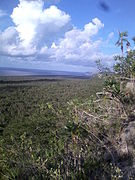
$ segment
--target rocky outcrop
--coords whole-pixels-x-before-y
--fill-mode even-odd
[[[121,143],[120,147],[119,152],[118,152],[120,156],[118,157],[121,157],[120,164],[122,171],[123,169],[124,174],[123,178],[124,180],[133,179],[131,178],[135,179],[135,118],[134,121],[129,122],[127,126],[124,130],[122,134],[121,135]]]
[[[134,93],[135,91],[135,83],[133,82],[127,82],[126,86],[126,90],[132,93]]]

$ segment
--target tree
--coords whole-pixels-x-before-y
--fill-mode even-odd
[[[116,45],[121,47],[122,55],[123,57],[124,46],[124,42],[126,42],[127,50],[129,48],[130,44],[128,40],[127,39],[128,35],[127,32],[119,32],[119,37],[117,43],[116,41]]]
[[[127,55],[123,56],[123,44],[125,41],[128,49],[130,45],[130,43],[127,38],[128,36],[127,32],[119,32],[119,38],[117,42],[116,43],[117,46],[121,46],[122,56],[123,57],[119,56],[116,56],[115,59],[117,63],[115,64],[114,69],[117,74],[127,77],[131,77],[131,79],[134,75],[135,77],[135,50],[130,49],[130,51],[128,51]],[[132,38],[135,44],[135,37]]]
[[[135,35],[132,39],[134,42],[135,45]]]
[[[119,38],[117,42],[116,41],[116,45],[120,46],[121,44],[122,56],[119,56],[121,55],[115,57],[116,63],[114,66],[114,71],[119,77],[121,81],[120,80],[120,84],[126,83],[126,87],[129,87],[130,85],[130,89],[134,94],[135,90],[135,50],[131,48],[124,57],[123,54],[123,42],[126,42],[127,48],[131,45],[130,44],[128,40],[127,41],[127,36],[128,36],[126,32],[120,33],[119,31]],[[132,38],[132,39],[134,42],[135,45],[135,37]]]

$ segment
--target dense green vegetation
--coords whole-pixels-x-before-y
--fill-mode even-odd
[[[71,122],[72,115],[69,115],[69,102],[74,99],[77,102],[84,102],[102,88],[102,80],[97,78],[87,79],[52,79],[48,78],[41,81],[31,81],[23,78],[18,83],[18,78],[2,78],[3,81],[0,86],[0,130],[1,148],[0,159],[1,177],[15,179],[17,176],[19,180],[20,178],[18,174],[26,166],[32,164],[31,153],[28,156],[27,151],[29,147],[29,140],[34,152],[39,148],[40,150],[41,158],[56,158],[55,149],[56,144],[53,142],[58,138],[57,144],[59,142],[63,149],[63,144],[69,138],[69,134],[65,130],[65,126],[70,119]],[[22,137],[25,143],[25,147],[21,151],[22,141]],[[22,172],[22,179],[25,179],[24,174],[25,174],[27,180],[27,173]],[[48,164],[54,159],[50,159]],[[20,164],[20,167],[18,164],[14,164],[15,162]],[[36,173],[37,180],[39,178]],[[54,155],[49,154],[54,152]],[[38,159],[39,154],[37,157],[33,157]],[[31,176],[34,176],[33,171]],[[16,80],[16,83],[12,83]]]

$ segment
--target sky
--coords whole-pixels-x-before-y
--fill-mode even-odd
[[[133,0],[59,0],[0,0],[0,67],[12,67],[37,69],[56,70],[83,72],[96,72],[96,60],[100,60],[106,66],[111,67],[114,62],[114,56],[120,53],[120,48],[116,47],[115,44],[118,38],[118,31],[127,31],[129,36],[129,41],[135,34],[135,1]]]

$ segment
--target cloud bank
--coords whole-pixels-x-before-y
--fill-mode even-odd
[[[108,60],[111,60],[111,57],[102,53],[100,49],[103,42],[100,40],[92,40],[104,26],[100,19],[96,18],[93,19],[88,23],[84,25],[83,29],[79,29],[72,24],[70,15],[53,5],[48,8],[44,9],[44,2],[41,0],[20,0],[18,6],[14,8],[12,13],[10,17],[11,17],[14,26],[9,27],[2,32],[0,32],[0,42],[2,45],[0,48],[0,55],[5,56],[19,58],[26,60],[29,58],[32,61],[61,63],[69,65],[74,65],[89,66],[94,67],[96,59],[103,59],[105,63],[108,63]],[[113,37],[113,33],[109,34],[109,38]]]

